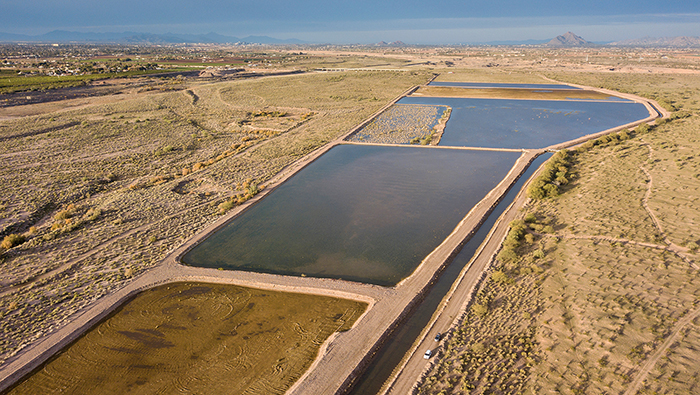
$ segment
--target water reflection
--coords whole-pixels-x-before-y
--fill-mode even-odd
[[[413,104],[446,105],[452,107],[452,112],[439,146],[466,146],[496,148],[542,148],[574,139],[648,117],[649,113],[643,104],[625,101],[590,101],[481,99],[433,97],[405,97],[398,103]]]
[[[334,148],[285,183],[258,204],[213,235],[183,257],[183,263],[195,266],[335,278],[385,285],[395,284],[410,274],[428,253],[440,244],[472,207],[505,176],[520,154],[511,152],[487,152],[414,148],[341,145]]]

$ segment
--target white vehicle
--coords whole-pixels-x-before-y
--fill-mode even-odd
[[[424,355],[424,359],[430,359],[431,355],[432,357],[432,352],[429,348],[425,353]]]

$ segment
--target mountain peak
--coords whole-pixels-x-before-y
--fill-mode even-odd
[[[700,47],[700,37],[679,36],[675,37],[665,37],[657,38],[648,36],[638,39],[633,39],[615,42],[614,42],[609,45],[620,46],[656,47],[666,47],[689,48],[695,48]]]
[[[579,46],[583,46],[590,45],[590,43],[581,37],[571,32],[568,32],[563,35],[558,36],[550,41],[546,44],[547,46],[566,47]]]

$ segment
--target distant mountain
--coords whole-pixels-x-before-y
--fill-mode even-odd
[[[473,45],[495,45],[493,46],[500,45],[510,46],[527,45],[538,45],[547,43],[550,40],[540,40],[528,39],[530,40],[511,41],[513,40],[507,41],[493,41],[480,43],[476,43]]]
[[[610,45],[621,46],[653,47],[667,47],[690,48],[700,47],[700,37],[681,36],[673,37],[666,37],[656,38],[647,36],[642,38],[626,40],[610,43]]]
[[[574,47],[587,46],[593,44],[571,32],[567,32],[566,34],[558,36],[550,41],[546,44],[547,46],[558,47]]]
[[[132,32],[110,33],[86,33],[57,30],[45,34],[33,36],[0,32],[0,42],[26,42],[49,43],[119,43],[142,44],[164,44],[187,43],[242,43],[265,44],[304,44],[302,40],[292,39],[283,40],[265,36],[249,36],[242,38],[211,33],[197,35],[189,34],[175,34],[171,33],[159,34]]]
[[[247,36],[240,39],[240,41],[246,43],[269,44],[306,44],[307,42],[297,39],[278,39],[267,36]]]

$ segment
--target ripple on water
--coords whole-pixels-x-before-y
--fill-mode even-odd
[[[335,278],[392,286],[409,275],[432,250],[442,242],[476,203],[501,181],[521,154],[516,152],[494,152],[436,149],[412,147],[389,147],[342,145],[335,147],[286,182],[264,199],[183,256],[183,262],[195,266]]]

